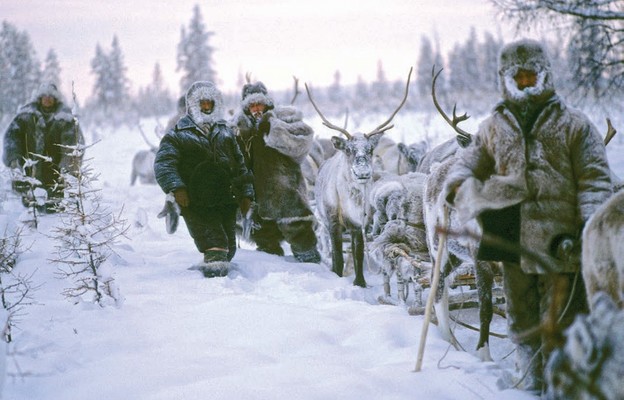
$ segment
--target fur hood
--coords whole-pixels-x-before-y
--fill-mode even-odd
[[[551,69],[551,65],[545,50],[539,42],[525,39],[509,44],[502,49],[499,58],[499,84],[504,99],[516,103],[531,100],[550,98],[555,93],[555,89]],[[537,82],[535,86],[526,88],[522,90],[518,89],[517,85],[514,78],[520,69],[534,71],[537,75]]]
[[[252,104],[263,104],[267,107],[265,111],[268,111],[274,109],[274,103],[272,98],[268,94],[268,92],[265,86],[262,82],[258,82],[254,84],[250,83],[243,86],[241,98],[241,107],[244,112],[249,116],[249,106]]]
[[[42,83],[37,89],[33,91],[30,102],[20,109],[20,113],[31,113],[36,114],[42,117],[46,114],[41,108],[40,104],[40,100],[45,94],[56,99],[56,105],[50,112],[55,120],[72,122],[74,118],[70,108],[66,104],[63,96],[54,83]],[[40,124],[44,123],[42,120]]]
[[[216,87],[212,82],[206,81],[199,81],[192,84],[189,88],[186,95],[186,107],[187,113],[196,124],[202,128],[208,127],[223,119],[224,111],[224,106],[221,92]],[[200,109],[200,100],[210,100],[214,102],[214,106],[212,112],[208,114],[202,113]]]
[[[45,95],[51,96],[56,99],[58,103],[66,103],[63,96],[54,83],[48,82],[43,82],[37,89],[33,91],[31,101],[33,102],[37,102]]]

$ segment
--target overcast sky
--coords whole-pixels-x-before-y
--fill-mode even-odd
[[[150,83],[155,63],[159,62],[168,85],[175,94],[179,94],[179,75],[176,71],[176,50],[182,26],[188,26],[194,4],[199,4],[207,30],[214,32],[209,44],[215,47],[214,64],[221,89],[238,91],[238,77],[248,72],[274,89],[291,87],[293,74],[301,81],[319,85],[331,84],[335,70],[340,70],[343,84],[355,82],[359,76],[368,81],[375,79],[378,59],[382,61],[388,79],[405,78],[409,69],[417,61],[421,35],[438,40],[445,52],[456,43],[464,41],[471,27],[476,27],[480,41],[485,30],[511,40],[510,30],[499,23],[488,0],[317,0],[311,1],[289,0],[143,0],[0,0],[0,16],[20,29],[28,31],[41,61],[51,47],[57,52],[62,69],[63,91],[67,93],[73,80],[80,100],[91,95],[93,80],[89,67],[98,43],[108,52],[114,35],[118,36],[133,90]]]

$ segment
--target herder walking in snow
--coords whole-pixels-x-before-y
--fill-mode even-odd
[[[212,82],[200,81],[192,84],[186,93],[186,102],[187,112],[163,138],[157,152],[154,165],[156,180],[165,193],[172,193],[198,250],[204,255],[203,262],[197,266],[206,277],[226,276],[228,272],[229,264],[236,252],[236,223],[237,203],[243,214],[247,213],[254,195],[251,175],[245,166],[243,156],[236,141],[234,134],[223,118],[223,102],[221,93]]]
[[[277,255],[285,255],[280,243],[283,239],[290,244],[294,257],[301,262],[320,263],[320,255],[317,249],[317,239],[313,229],[315,218],[308,202],[306,183],[300,166],[313,144],[313,129],[303,122],[301,112],[292,106],[275,106],[262,81],[254,84],[246,84],[243,88],[240,108],[233,118],[233,124],[238,130],[237,138],[248,166],[253,174],[257,205],[254,209],[252,218],[256,227],[251,234],[251,238],[256,244],[258,250]]]
[[[21,108],[5,132],[3,160],[5,165],[17,171],[13,175],[12,188],[22,196],[22,201],[26,207],[33,199],[29,196],[32,194],[31,185],[26,181],[29,177],[36,179],[47,193],[47,199],[43,211],[54,212],[56,203],[63,197],[63,173],[75,174],[81,169],[82,157],[71,149],[63,146],[74,146],[78,144],[84,144],[83,134],[77,121],[70,108],[65,104],[62,95],[54,83],[43,83],[34,93],[32,101]],[[34,165],[24,167],[26,160],[36,161]]]
[[[478,251],[478,259],[502,261],[510,338],[516,345],[517,366],[520,376],[527,375],[517,386],[539,394],[543,392],[543,366],[553,348],[561,345],[563,330],[571,324],[577,314],[589,312],[580,269],[580,234],[586,220],[612,193],[610,173],[603,140],[590,120],[580,112],[570,108],[556,95],[550,62],[543,47],[536,41],[522,40],[503,47],[499,60],[499,83],[503,97],[489,118],[483,121],[473,143],[460,154],[460,159],[447,178],[445,188],[448,200],[463,221],[477,217],[484,231],[484,236],[489,235],[526,250],[522,253],[510,251],[484,239]]]

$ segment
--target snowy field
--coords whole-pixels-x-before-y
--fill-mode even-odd
[[[166,234],[163,220],[155,218],[164,203],[164,195],[157,186],[129,185],[131,160],[136,150],[147,148],[137,129],[124,128],[113,132],[98,132],[101,139],[86,155],[100,176],[104,204],[122,212],[130,227],[127,237],[116,246],[117,255],[108,263],[124,301],[118,306],[99,307],[89,303],[74,304],[60,294],[70,283],[56,276],[57,266],[48,261],[54,256],[54,243],[46,235],[58,221],[58,215],[45,215],[38,230],[25,232],[23,242],[32,244],[19,260],[15,272],[31,275],[38,289],[33,293],[33,304],[25,306],[7,350],[3,399],[16,400],[132,399],[137,400],[206,399],[277,399],[281,400],[348,399],[534,399],[524,392],[510,388],[507,377],[512,371],[512,346],[507,339],[491,338],[494,362],[480,362],[474,353],[478,332],[455,326],[455,334],[466,351],[457,351],[443,341],[434,326],[429,329],[422,372],[414,372],[423,318],[409,315],[404,307],[381,305],[376,300],[383,292],[382,277],[371,270],[365,271],[369,287],[364,289],[352,285],[353,276],[338,278],[324,265],[295,263],[289,252],[282,258],[257,252],[243,242],[234,260],[235,266],[226,278],[207,279],[187,268],[201,259],[182,223],[174,235]],[[14,197],[5,197],[0,214],[3,224],[12,227],[23,209]],[[624,160],[621,142],[617,140],[608,148],[612,163],[619,175],[624,177]],[[441,143],[446,127],[425,125],[431,138]],[[476,326],[475,310],[463,311],[459,318]],[[506,333],[505,320],[495,316],[492,331]],[[397,118],[396,127],[423,123]],[[145,133],[153,131],[153,121],[144,122]],[[322,136],[320,124],[316,119],[312,124]]]

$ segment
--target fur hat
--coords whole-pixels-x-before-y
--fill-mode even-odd
[[[32,101],[37,102],[45,95],[50,96],[56,99],[60,103],[65,102],[62,95],[55,84],[50,82],[43,82],[37,89],[33,91],[32,96]]]
[[[528,100],[539,97],[550,97],[555,91],[551,70],[551,65],[545,50],[539,42],[532,40],[524,39],[506,45],[501,51],[499,58],[499,85],[503,93],[504,99],[516,102]],[[535,86],[519,90],[514,78],[520,69],[536,72],[537,76],[537,81]]]
[[[221,93],[211,81],[199,81],[192,84],[189,88],[186,94],[186,107],[187,113],[195,123],[201,127],[207,125],[211,125],[218,121],[223,119],[224,111],[223,99]],[[212,110],[209,114],[203,113],[200,108],[200,100],[209,100],[213,102],[214,106]]]
[[[252,104],[264,104],[266,108],[265,112],[274,108],[274,103],[272,99],[268,94],[266,87],[262,82],[259,81],[255,83],[249,83],[244,85],[242,91],[242,98],[241,105],[244,111],[248,111],[249,106]]]

